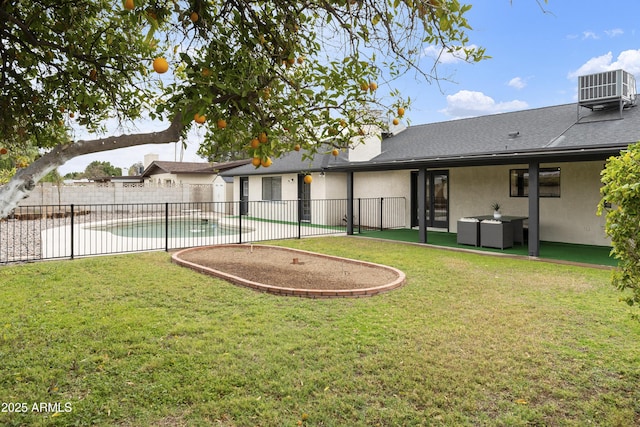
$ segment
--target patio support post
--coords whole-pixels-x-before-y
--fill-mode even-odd
[[[534,257],[538,257],[539,255],[540,242],[539,237],[539,185],[539,162],[531,162],[529,165],[528,176],[529,174],[528,187],[528,200],[529,204],[528,221],[528,255]]]
[[[418,174],[417,193],[418,191],[418,213],[419,235],[419,243],[427,243],[427,232],[426,201],[426,186],[427,168],[420,168]]]
[[[346,223],[347,230],[346,228],[347,235],[353,235],[353,217],[354,211],[353,207],[354,199],[354,173],[350,170],[347,174],[347,209],[346,216],[347,214]]]

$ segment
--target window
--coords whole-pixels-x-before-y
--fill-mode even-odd
[[[262,200],[270,200],[272,201],[281,200],[281,177],[262,177]]]
[[[539,172],[539,197],[560,197],[560,168],[541,168]],[[528,197],[528,190],[529,174],[528,169],[512,169],[510,172],[510,197]]]

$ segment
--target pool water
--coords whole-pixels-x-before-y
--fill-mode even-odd
[[[217,221],[205,219],[193,218],[170,218],[168,222],[168,238],[206,237],[239,234],[240,230],[236,227],[218,224]],[[166,227],[164,218],[159,219],[143,220],[122,224],[112,225],[100,227],[100,230],[107,231],[115,235],[125,237],[150,238],[165,238],[165,233]],[[247,232],[251,230],[247,230],[243,230],[243,232]]]

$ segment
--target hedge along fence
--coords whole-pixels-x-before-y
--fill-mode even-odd
[[[305,200],[171,203],[101,204],[23,206],[16,208],[10,217],[0,221],[0,263],[20,262],[49,259],[67,258],[142,251],[165,250],[220,244],[242,243],[347,233],[347,199],[327,200]],[[406,200],[401,198],[354,199],[354,233],[375,229],[405,228]]]

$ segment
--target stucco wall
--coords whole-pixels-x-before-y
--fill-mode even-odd
[[[396,171],[374,172],[360,172],[354,174],[354,197],[358,198],[396,197],[404,197],[409,199],[410,195],[410,171],[404,170]]]
[[[377,198],[404,197],[404,209],[398,209],[398,213],[404,218],[386,218],[382,225],[391,224],[397,225],[404,224],[407,228],[411,223],[411,213],[410,209],[411,205],[411,171],[405,170],[399,170],[395,171],[375,172],[360,172],[354,174],[354,198]],[[367,218],[365,222],[372,223],[379,223],[378,218]]]
[[[600,198],[600,172],[605,162],[590,162],[542,164],[541,168],[560,167],[560,198],[540,198],[540,240],[597,245],[611,245],[604,232],[604,218],[595,214],[597,204]],[[449,169],[449,213],[450,231],[456,232],[456,222],[459,217],[492,214],[491,204],[496,201],[501,204],[502,215],[528,216],[528,197],[509,197],[509,169],[528,169],[526,163],[513,165],[453,168]],[[404,222],[408,227],[411,219],[411,170],[360,172],[354,174],[354,198],[405,197]],[[346,199],[346,173],[328,173],[323,177],[314,172],[311,187],[312,199]],[[297,198],[297,174],[282,175],[283,199],[293,200]],[[261,176],[250,176],[250,200],[261,200]],[[234,199],[239,200],[239,180],[235,179]]]
[[[597,245],[611,245],[604,232],[604,218],[596,216],[596,207],[600,197],[599,190],[601,186],[600,175],[604,162],[590,162],[541,164],[540,168],[553,167],[560,167],[560,198],[540,197],[540,240]],[[494,200],[502,205],[501,211],[503,215],[528,216],[528,197],[509,197],[509,169],[527,169],[528,165],[520,165],[456,168],[450,170],[450,230],[456,232],[456,221],[459,217],[478,215],[488,215],[492,213],[490,206]]]

